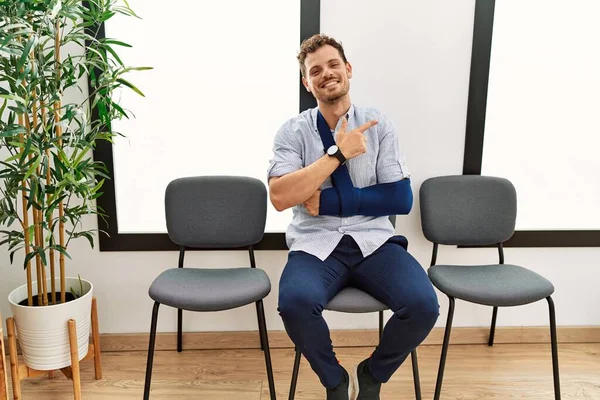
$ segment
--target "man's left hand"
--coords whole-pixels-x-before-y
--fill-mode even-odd
[[[308,213],[312,216],[318,216],[319,214],[320,202],[320,190],[317,190],[310,198],[303,203],[304,207],[307,209]]]

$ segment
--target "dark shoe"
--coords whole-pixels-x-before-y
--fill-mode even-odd
[[[353,379],[355,394],[355,398],[358,400],[380,400],[380,396],[381,382],[378,381],[372,376],[367,367],[368,359],[367,359],[358,364],[353,373]]]
[[[327,389],[327,400],[351,400],[351,395],[352,387],[349,375],[347,371],[341,366],[343,374],[342,377],[342,381],[336,388],[332,389]]]

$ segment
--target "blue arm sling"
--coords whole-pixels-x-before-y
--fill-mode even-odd
[[[410,184],[410,178],[391,183],[379,184],[359,189],[354,187],[346,165],[340,165],[331,175],[333,187],[321,191],[319,215],[326,215],[346,217],[355,215],[382,216],[408,214],[412,208],[413,196]],[[332,134],[322,114],[318,110],[317,121],[317,127],[325,150],[335,144]]]

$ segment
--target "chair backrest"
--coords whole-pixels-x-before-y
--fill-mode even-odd
[[[168,184],[165,193],[165,210],[168,234],[171,240],[179,245],[196,248],[228,248],[248,246],[260,242],[264,234],[267,209],[267,192],[264,184],[259,179],[237,176],[201,176],[175,179]]]
[[[512,236],[515,227],[517,207],[516,192],[511,182],[503,178],[474,175],[444,176],[427,179],[420,188],[420,202],[422,227],[425,237],[432,242],[440,244],[455,245],[490,245],[504,242]]]

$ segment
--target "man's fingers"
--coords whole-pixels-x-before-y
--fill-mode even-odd
[[[379,123],[378,122],[377,120],[372,120],[364,124],[356,129],[362,133],[363,133],[370,128],[375,125]]]
[[[348,122],[345,116],[342,121],[341,127],[339,131],[340,132],[345,133],[347,128]]]

